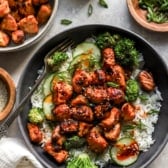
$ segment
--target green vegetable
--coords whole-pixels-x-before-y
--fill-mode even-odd
[[[101,54],[100,50],[94,43],[88,42],[84,42],[76,46],[73,52],[73,59],[70,63],[68,70],[71,72],[69,73],[73,73],[74,69],[78,68],[83,69],[90,70],[90,69],[92,70],[100,68],[100,64]]]
[[[131,69],[138,66],[139,58],[139,52],[136,50],[135,45],[133,41],[127,38],[121,38],[123,39],[119,40],[114,48],[116,61],[121,65]]]
[[[91,16],[93,12],[93,6],[90,4],[89,3],[88,10],[88,16]]]
[[[52,79],[51,84],[50,82],[51,91],[53,91],[53,88],[57,82],[64,82],[70,84],[71,84],[71,77],[68,71],[63,71],[61,72],[55,73],[53,78]]]
[[[117,164],[121,166],[127,166],[132,164],[137,160],[139,153],[139,148],[137,142],[133,139],[129,137],[127,137],[119,139],[111,150],[110,153],[110,155],[113,161]]]
[[[116,83],[112,82],[107,82],[107,84],[106,82],[107,86],[112,86],[110,87],[118,88],[120,86]]]
[[[147,14],[146,16],[148,21],[151,22],[161,23],[168,22],[168,0],[139,0],[139,7],[143,9],[147,10]]]
[[[128,131],[132,130],[136,128],[136,124],[130,123],[132,124],[126,124],[122,125],[122,131],[125,133]]]
[[[52,112],[52,111],[54,107],[54,103],[52,101],[52,95],[51,94],[49,95],[44,98],[43,105],[43,111],[46,119],[50,121],[53,121],[54,120],[54,116]]]
[[[100,64],[97,59],[96,59],[94,55],[84,54],[77,56],[71,61],[68,69],[71,74],[73,73],[75,69],[79,68],[80,69],[86,70],[90,70],[99,69],[100,68]]]
[[[43,88],[43,92],[44,96],[46,96],[50,94],[51,94],[51,82],[54,76],[53,72],[52,74],[50,74],[46,77],[42,86]]]
[[[64,52],[55,52],[52,56],[51,54],[51,58],[50,56],[47,60],[48,65],[52,68],[54,69],[52,70],[56,70],[60,65],[61,64],[67,60],[68,59],[68,55]]]
[[[61,22],[61,24],[66,25],[68,25],[72,23],[72,21],[67,19],[62,19]]]
[[[73,159],[69,161],[66,168],[98,168],[90,159],[88,155],[89,154],[83,153],[82,153],[77,156],[73,158],[71,158]]]
[[[136,80],[130,79],[126,82],[126,100],[131,102],[136,100],[139,95],[139,89],[140,91],[138,83]]]
[[[154,114],[158,114],[160,112],[157,110],[154,109],[150,110],[147,114],[153,115]]]
[[[102,7],[107,8],[108,8],[108,4],[107,4],[106,0],[99,0],[99,3]]]
[[[32,123],[37,124],[41,124],[44,120],[44,114],[41,108],[37,108],[33,107],[35,108],[30,109],[28,115],[28,120]]]
[[[83,54],[88,55],[94,55],[97,60],[100,61],[101,57],[101,52],[100,50],[94,43],[90,42],[83,42],[79,44],[78,44],[73,51],[73,57],[75,57]]]
[[[139,52],[136,50],[135,45],[133,41],[127,38],[122,38],[118,35],[116,34],[112,35],[108,32],[101,34],[97,36],[96,41],[97,46],[101,49],[108,47],[110,47],[114,48],[115,56],[117,62],[121,65],[131,69],[138,66],[139,62]]]
[[[145,93],[141,94],[140,93],[139,98],[140,98],[142,102],[144,102],[148,100],[148,98],[147,94],[143,94]]]
[[[136,121],[136,128],[140,130],[141,131],[142,131],[146,130],[146,126],[143,124],[141,120],[140,119],[137,123]]]
[[[104,32],[106,33],[103,33],[97,36],[95,40],[96,40],[96,45],[101,49],[108,47],[110,47],[115,46],[117,42],[120,38],[121,37],[117,34],[112,35],[108,32]]]
[[[71,137],[66,139],[65,143],[64,141],[64,146],[66,150],[69,150],[73,148],[77,148],[81,147],[86,143],[86,139],[84,138],[82,138],[76,135],[75,135]]]
[[[53,76],[53,81],[56,82],[63,81],[69,83],[71,83],[71,77],[68,71],[64,71],[56,73],[54,77]]]
[[[138,122],[123,124],[122,127],[122,131],[125,133],[130,131],[134,129],[139,129],[137,130],[142,131],[146,130],[146,126],[143,124],[141,120],[138,121]]]

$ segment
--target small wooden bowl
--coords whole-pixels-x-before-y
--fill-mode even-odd
[[[140,8],[138,4],[138,0],[127,0],[127,3],[129,11],[132,16],[136,21],[138,23],[145,28],[146,28],[153,31],[160,32],[168,32],[168,23],[157,24],[157,23],[152,22],[148,22],[146,18],[146,15],[147,11]]]
[[[2,80],[2,81],[6,86],[7,91],[8,95],[7,99],[8,99],[6,104],[5,106],[0,113],[0,121],[1,121],[7,117],[11,111],[14,105],[16,97],[16,89],[15,84],[13,80],[7,71],[2,68],[0,68],[0,80]]]

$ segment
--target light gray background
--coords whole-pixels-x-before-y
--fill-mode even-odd
[[[145,29],[136,23],[129,14],[128,9],[126,4],[126,0],[106,0],[109,6],[108,9],[103,8],[98,5],[98,0],[60,0],[57,15],[55,16],[55,20],[52,27],[44,38],[40,40],[37,44],[30,47],[29,48],[19,52],[14,52],[6,54],[0,54],[0,66],[6,69],[12,76],[17,86],[17,84],[22,72],[25,66],[33,55],[32,53],[39,48],[39,46],[46,42],[50,38],[59,33],[65,30],[79,25],[94,24],[105,24],[109,25],[116,26],[130,30],[140,35],[146,39],[155,49],[162,57],[165,61],[168,66],[168,33],[163,33],[153,32]],[[168,168],[168,143],[167,145],[158,157],[148,168]],[[17,120],[12,125],[9,131],[9,136],[16,137],[21,137],[20,133],[18,130]],[[60,24],[60,20],[64,18],[72,20],[72,24],[67,26]],[[89,3],[93,4],[93,14],[88,18],[87,12]]]

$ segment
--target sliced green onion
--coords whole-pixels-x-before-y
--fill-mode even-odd
[[[148,100],[148,96],[145,94],[140,94],[139,97],[141,100],[142,101],[144,102]]]
[[[157,110],[153,109],[151,110],[146,114],[150,114],[150,115],[154,114],[158,114],[160,112]]]
[[[101,6],[105,8],[108,8],[107,2],[104,0],[99,0],[100,7]]]
[[[106,83],[107,85],[108,86],[116,88],[119,87],[119,84],[112,82],[108,82]]]
[[[88,16],[91,16],[93,12],[93,6],[90,4],[89,3],[88,10]]]
[[[61,22],[61,24],[66,25],[68,25],[72,23],[72,21],[67,19],[62,19]]]

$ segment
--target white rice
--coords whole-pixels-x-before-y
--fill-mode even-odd
[[[43,94],[42,84],[40,84],[37,89],[37,91],[36,89],[31,97],[31,101],[32,107],[42,108],[43,104],[44,95]]]
[[[142,123],[144,129],[141,130],[137,128],[134,128],[133,132],[135,133],[133,135],[139,146],[140,151],[146,152],[156,140],[152,138],[152,135],[154,131],[155,124],[157,123],[158,119],[158,113],[151,114],[147,114],[152,110],[160,111],[162,98],[160,92],[157,87],[156,87],[154,91],[147,95],[148,99],[144,102],[139,97],[133,104],[137,107],[138,107],[136,111],[136,116],[134,120],[134,122],[141,122],[141,125]],[[110,159],[109,151],[104,152],[99,158],[95,158],[94,155],[90,154],[93,152],[88,151],[87,148],[81,148],[81,151],[80,149],[76,150],[75,149],[70,151],[72,153],[76,155],[84,151],[91,155],[91,157],[95,163],[101,167],[103,167]],[[40,85],[36,91],[34,93],[31,98],[31,102],[33,107],[38,107],[42,108],[42,104],[44,96],[42,92],[42,85]],[[44,133],[44,136],[42,144],[43,144],[49,140],[51,136],[51,130],[48,125],[44,122],[42,128],[41,128]],[[68,69],[69,63],[72,59],[72,50],[69,48],[67,52],[69,58],[67,62],[63,64],[59,70],[60,71],[65,71]],[[131,77],[132,79],[136,78],[140,71],[140,69],[136,69],[133,73]],[[124,132],[121,132],[119,139],[120,138],[126,136]],[[141,68],[143,65],[143,59],[142,54],[140,58],[141,59],[140,61],[142,65]],[[92,39],[88,39],[89,42]],[[141,90],[140,95],[142,92]]]
[[[156,124],[158,120],[158,113],[148,114],[152,111],[150,110],[160,111],[162,98],[160,93],[157,87],[156,86],[155,91],[154,91],[148,96],[148,100],[144,102],[143,102],[138,98],[134,103],[135,106],[138,106],[138,110],[136,112],[136,116],[134,120],[136,122],[141,121],[142,124],[144,128],[144,130],[141,130],[135,129],[134,134],[134,136],[139,145],[140,150],[146,152],[155,141],[152,137],[152,133],[154,132],[155,123]]]
[[[158,119],[159,113],[148,114],[153,110],[159,112],[161,107],[161,101],[163,100],[161,96],[161,94],[157,87],[155,87],[154,91],[153,91],[150,93],[145,93],[145,95],[147,99],[148,100],[143,101],[139,98],[137,98],[137,99],[133,104],[136,108],[136,115],[134,120],[132,121],[136,123],[142,122],[141,123],[143,129],[135,128],[132,130],[133,134],[133,136],[139,145],[140,152],[141,151],[146,152],[151,146],[155,141],[152,137],[152,135],[154,131],[155,124],[157,123]],[[141,70],[140,69],[136,69],[132,74],[131,79],[136,79],[138,75]],[[127,135],[123,132],[121,132],[120,137],[120,138],[125,136]],[[141,89],[140,92],[140,94],[144,94],[144,93]]]
[[[43,146],[46,142],[47,142],[51,140],[52,134],[52,130],[49,125],[45,122],[43,122],[42,125],[41,130],[43,133],[43,138],[41,144],[42,148]]]

